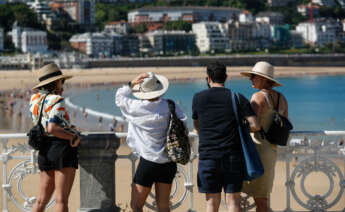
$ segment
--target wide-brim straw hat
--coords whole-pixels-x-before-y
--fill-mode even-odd
[[[166,77],[162,75],[158,75],[151,72],[148,72],[149,76],[147,78],[146,77],[142,83],[135,85],[132,89],[132,95],[139,99],[143,99],[147,100],[156,98],[161,96],[167,91],[169,86],[169,82],[167,78]]]
[[[39,83],[31,89],[37,89],[43,86],[60,79],[64,79],[66,80],[72,78],[72,76],[70,75],[64,75],[60,69],[56,64],[53,63],[46,65],[39,69],[38,72],[38,77]]]
[[[282,86],[282,84],[275,79],[274,76],[274,67],[269,63],[264,61],[260,61],[255,64],[251,71],[247,71],[241,72],[239,73],[244,76],[251,77],[251,75],[257,75],[265,78],[273,82],[273,85],[271,86]]]

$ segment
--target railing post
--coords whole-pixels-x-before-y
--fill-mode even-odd
[[[87,135],[82,137],[79,153],[80,175],[80,207],[79,212],[112,212],[119,211],[115,203],[115,161],[117,157],[116,151],[120,145],[119,138],[114,134],[93,134]]]

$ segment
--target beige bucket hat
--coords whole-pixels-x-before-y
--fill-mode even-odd
[[[133,96],[134,96],[139,99],[153,99],[162,96],[167,90],[169,86],[169,82],[167,78],[166,77],[162,75],[158,75],[151,72],[148,72],[148,77],[144,79],[142,83],[135,85],[132,89]]]
[[[55,63],[51,63],[51,64],[46,65],[39,69],[38,72],[38,77],[39,83],[31,89],[37,89],[54,81],[61,79],[67,79],[65,80],[72,78],[72,76],[70,75],[63,75],[63,74],[59,68]]]
[[[281,82],[280,84],[275,78],[274,80],[274,67],[269,63],[264,61],[260,61],[255,64],[251,71],[246,71],[239,73],[242,75],[247,77],[251,77],[252,74],[257,75],[265,78],[273,82],[273,86],[282,86]]]

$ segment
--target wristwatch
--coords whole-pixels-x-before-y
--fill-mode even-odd
[[[130,82],[129,80],[128,85],[131,89],[132,85],[131,80]]]

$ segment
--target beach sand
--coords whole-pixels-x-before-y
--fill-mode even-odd
[[[94,84],[98,85],[107,84],[113,84],[127,82],[136,76],[141,73],[150,71],[158,74],[162,74],[168,77],[170,81],[179,80],[192,80],[203,79],[206,75],[206,67],[146,67],[142,68],[112,68],[78,69],[65,69],[61,70],[66,74],[74,75],[72,79],[67,81],[67,85],[85,86]],[[17,89],[31,89],[37,82],[37,76],[35,71],[21,70],[10,70],[8,71],[0,71],[0,90]],[[275,67],[275,73],[277,77],[295,76],[314,75],[334,75],[345,74],[345,67]],[[249,71],[251,67],[228,67],[228,73],[230,77],[240,77],[240,71]]]
[[[78,70],[80,69],[62,70],[66,74],[70,74],[76,76],[67,82],[67,86],[72,86],[81,87],[93,85],[116,84],[126,82],[132,79],[140,73],[150,71],[167,76],[172,81],[177,80],[193,80],[204,79],[206,72],[204,67],[178,67],[173,68],[169,67],[159,68],[154,67],[152,68],[112,68],[90,69]],[[115,164],[116,168],[116,202],[118,206],[129,211],[131,177],[131,162],[127,159],[118,159]],[[23,89],[31,89],[37,82],[36,76],[35,72],[18,70],[18,71],[10,70],[12,71],[0,71],[0,90]],[[285,184],[286,180],[286,165],[285,161],[279,161],[275,170],[276,176],[274,184],[274,188],[271,197],[271,205],[274,210],[282,210],[286,208],[286,198],[287,193]],[[276,74],[278,77],[293,76],[316,75],[332,75],[345,74],[345,67],[276,67]],[[328,190],[329,183],[327,176],[321,173],[316,173],[308,176],[308,193],[324,195]],[[193,191],[194,209],[197,211],[205,211],[205,198],[203,194],[198,193],[196,181],[197,160],[194,160],[193,167],[194,171],[193,176]],[[71,212],[77,211],[80,206],[79,173],[78,169],[69,202]],[[37,195],[39,175],[34,175],[24,179],[23,189],[24,193],[33,196]],[[241,71],[247,71],[252,67],[228,67],[228,72],[231,77],[239,77]],[[331,208],[334,211],[339,210],[343,210],[345,206],[345,195],[343,194],[338,204]],[[186,211],[189,207],[189,196],[182,205],[182,206],[175,210],[179,212]],[[118,155],[125,155],[129,153],[131,149],[122,145],[118,151]],[[17,160],[11,160],[8,164],[8,175],[19,161]],[[291,207],[294,210],[304,210],[294,199]],[[9,212],[15,212],[19,211],[8,199]],[[344,161],[337,161],[338,166],[344,175]],[[15,140],[10,140],[9,146],[19,142],[26,142],[20,138]],[[0,193],[0,210],[3,204],[3,194],[1,188]],[[301,195],[301,189],[296,182],[296,190]],[[336,191],[340,190],[339,182],[336,182],[335,187]],[[3,167],[0,163],[0,176],[3,176]],[[16,184],[12,184],[12,191],[16,190]],[[181,183],[181,178],[180,174],[177,180]],[[294,166],[290,165],[291,171],[293,171]],[[220,211],[226,211],[223,206]],[[0,177],[0,186],[3,183]],[[146,208],[144,211],[152,211]],[[48,212],[53,211],[53,209],[49,209]],[[17,201],[22,201],[20,197]],[[2,151],[0,146],[0,153]]]

